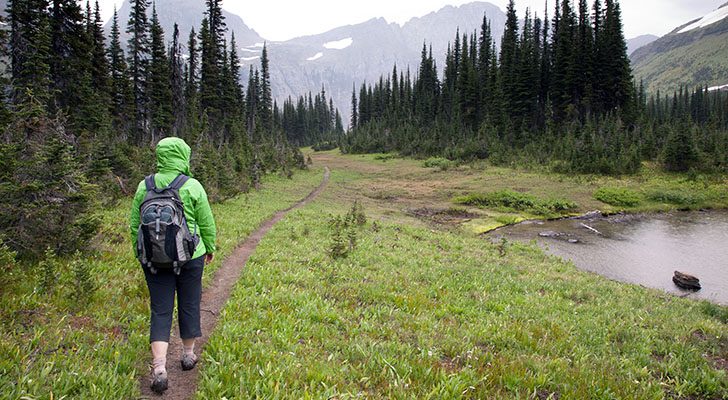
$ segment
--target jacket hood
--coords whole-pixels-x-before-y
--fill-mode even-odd
[[[157,161],[157,169],[159,173],[171,172],[184,174],[191,177],[190,168],[191,149],[183,139],[174,137],[170,137],[161,140],[157,145],[156,149]]]

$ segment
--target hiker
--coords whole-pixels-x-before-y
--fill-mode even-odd
[[[153,359],[151,389],[161,395],[168,387],[166,360],[174,309],[175,291],[177,296],[178,310],[178,323],[184,350],[181,359],[182,370],[194,369],[198,357],[194,354],[195,339],[201,336],[200,317],[203,266],[213,260],[215,251],[216,227],[206,193],[199,181],[191,178],[190,169],[191,148],[181,138],[164,138],[156,147],[157,173],[148,177],[139,184],[131,208],[130,228],[136,254],[142,265],[150,295],[150,340]]]

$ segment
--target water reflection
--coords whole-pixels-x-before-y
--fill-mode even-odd
[[[527,223],[501,229],[490,234],[495,240],[505,237],[509,239],[528,242],[535,240],[551,253],[573,261],[577,267],[603,275],[611,279],[639,284],[682,295],[689,293],[675,287],[671,279],[675,270],[695,275],[700,278],[703,289],[688,297],[706,299],[723,304],[728,304],[728,212],[715,212],[676,213],[642,216],[614,216],[607,218],[595,218],[583,220],[565,220],[540,223]]]

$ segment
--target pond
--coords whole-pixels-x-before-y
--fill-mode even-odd
[[[708,211],[704,212],[679,212],[660,214],[602,216],[597,214],[580,218],[551,221],[528,222],[503,228],[489,233],[490,239],[499,240],[504,237],[509,240],[528,242],[535,241],[550,253],[572,261],[578,268],[597,273],[608,278],[664,290],[671,293],[728,305],[728,211]],[[678,289],[671,280],[675,270],[697,276],[703,289],[695,293]]]

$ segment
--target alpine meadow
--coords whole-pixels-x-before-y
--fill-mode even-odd
[[[723,67],[726,46],[716,44],[728,25],[728,4],[682,26],[628,54],[623,15],[638,6],[615,0],[555,0],[539,12],[508,0],[504,11],[489,3],[454,4],[399,25],[380,18],[290,40],[268,42],[232,12],[241,6],[219,0],[137,0],[88,0],[0,0],[0,210],[0,399],[728,399],[728,78]],[[160,302],[163,278],[168,281],[170,308]],[[321,12],[321,19],[339,18],[333,9]],[[174,181],[166,188],[158,186],[161,177]]]

